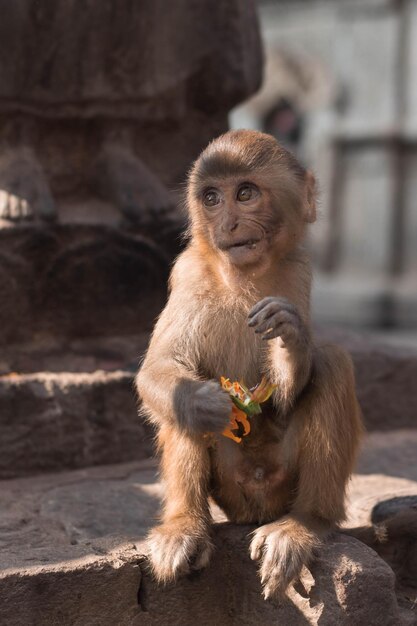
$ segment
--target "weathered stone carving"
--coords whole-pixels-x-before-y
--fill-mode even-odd
[[[154,0],[90,0],[87,4],[68,0],[17,0],[2,6],[0,24],[0,200],[1,280],[0,343],[30,340],[37,333],[66,337],[127,333],[146,328],[162,306],[170,261],[179,250],[184,217],[176,207],[182,183],[190,163],[212,138],[228,128],[228,110],[257,89],[261,78],[262,54],[253,0],[202,0],[198,2]]]
[[[116,335],[149,330],[163,305],[169,268],[169,258],[160,245],[144,235],[125,233],[117,229],[101,226],[61,226],[51,230],[44,227],[8,229],[3,233],[0,257],[0,342],[28,341],[35,335],[51,335],[63,337],[87,337],[112,334]]]
[[[164,185],[176,185],[181,181],[190,162],[213,136],[226,129],[228,110],[259,87],[261,72],[261,51],[253,1],[230,0],[226,2],[176,0],[174,5],[161,0],[111,0],[104,3],[99,0],[81,4],[70,0],[18,0],[3,7],[0,28],[0,217],[9,220],[37,217],[43,219],[59,216],[62,205],[82,200],[84,213],[88,211],[88,199],[101,197],[120,210],[130,219],[140,223],[150,221],[154,213],[165,215],[174,204]]]

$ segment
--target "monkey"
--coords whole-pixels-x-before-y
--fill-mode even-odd
[[[208,565],[213,549],[210,533],[210,500],[216,501],[231,522],[256,525],[250,541],[250,557],[258,563],[264,598],[280,599],[299,576],[303,565],[308,565],[324,540],[345,519],[345,488],[353,466],[362,431],[361,415],[356,396],[353,367],[349,356],[336,345],[320,345],[314,340],[310,320],[311,267],[303,243],[308,225],[316,220],[316,187],[314,175],[270,135],[250,130],[231,130],[212,141],[195,162],[189,173],[185,200],[189,215],[188,243],[171,270],[168,301],[155,326],[144,360],[135,380],[144,413],[156,427],[162,477],[166,490],[161,523],[148,534],[149,560],[156,580],[163,584]],[[264,375],[276,389],[260,415],[251,418],[251,433],[239,444],[221,434],[229,423],[232,402],[218,381],[222,375],[254,387]]]

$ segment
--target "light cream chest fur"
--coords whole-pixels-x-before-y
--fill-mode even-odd
[[[226,301],[221,303],[206,301],[197,316],[195,332],[197,332],[199,341],[199,359],[200,365],[206,376],[217,378],[223,375],[233,380],[239,380],[250,386],[257,384],[262,376],[262,365],[265,359],[265,344],[252,328],[248,327],[248,321],[247,317],[250,307],[247,303]]]

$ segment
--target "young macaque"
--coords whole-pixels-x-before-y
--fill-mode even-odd
[[[253,131],[231,131],[213,141],[203,152],[190,171],[187,198],[190,221],[190,241],[171,272],[169,301],[157,322],[145,360],[137,377],[137,388],[147,415],[157,428],[166,496],[162,522],[149,535],[149,556],[156,580],[164,582],[208,564],[211,554],[209,497],[213,498],[232,522],[258,524],[250,541],[250,557],[258,563],[265,598],[281,596],[298,576],[328,533],[344,519],[344,496],[361,433],[361,420],[355,393],[352,363],[344,351],[332,345],[318,346],[312,337],[309,315],[311,270],[302,244],[307,224],[315,220],[315,177],[271,136]],[[221,375],[253,387],[265,376],[276,388],[261,414],[251,418],[251,432],[239,444],[221,434],[229,423],[232,406],[230,396],[220,386]]]

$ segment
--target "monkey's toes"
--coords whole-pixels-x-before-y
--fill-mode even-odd
[[[286,596],[285,592],[288,586],[282,579],[279,572],[274,570],[270,574],[263,584],[262,594],[265,600],[283,601]]]
[[[187,531],[181,532],[177,530],[175,531],[163,525],[156,528],[149,534],[148,539],[149,558],[154,576],[158,582],[165,584],[175,580],[180,576],[185,575],[191,571],[202,569],[208,565],[213,549],[210,538],[199,532]]]
[[[250,558],[253,560],[260,560],[262,556],[265,542],[265,534],[261,531],[263,531],[263,527],[262,527],[253,532],[253,538],[250,545]]]
[[[265,599],[270,599],[281,600],[285,597],[285,593],[288,587],[291,583],[295,574],[285,561],[285,555],[280,559],[275,550],[269,551],[267,547],[261,563],[259,573],[263,590],[263,595]]]
[[[260,562],[259,574],[263,588],[263,596],[265,600],[272,599],[278,600],[283,598],[285,590],[285,584],[282,578],[282,573],[278,564],[275,567],[273,559],[279,558],[272,550],[273,546],[267,544],[268,532],[267,526],[262,526],[253,533],[253,538],[250,545],[250,558]]]
[[[250,549],[251,559],[259,561],[259,573],[265,599],[272,599],[279,600],[285,598],[285,593],[290,584],[299,576],[303,564],[307,562],[310,554],[310,546],[297,540],[291,531],[292,520],[283,518],[279,522],[263,525],[253,533]]]
[[[209,564],[214,547],[208,539],[207,543],[199,545],[197,553],[194,558],[190,562],[190,569],[196,571],[203,569]]]

